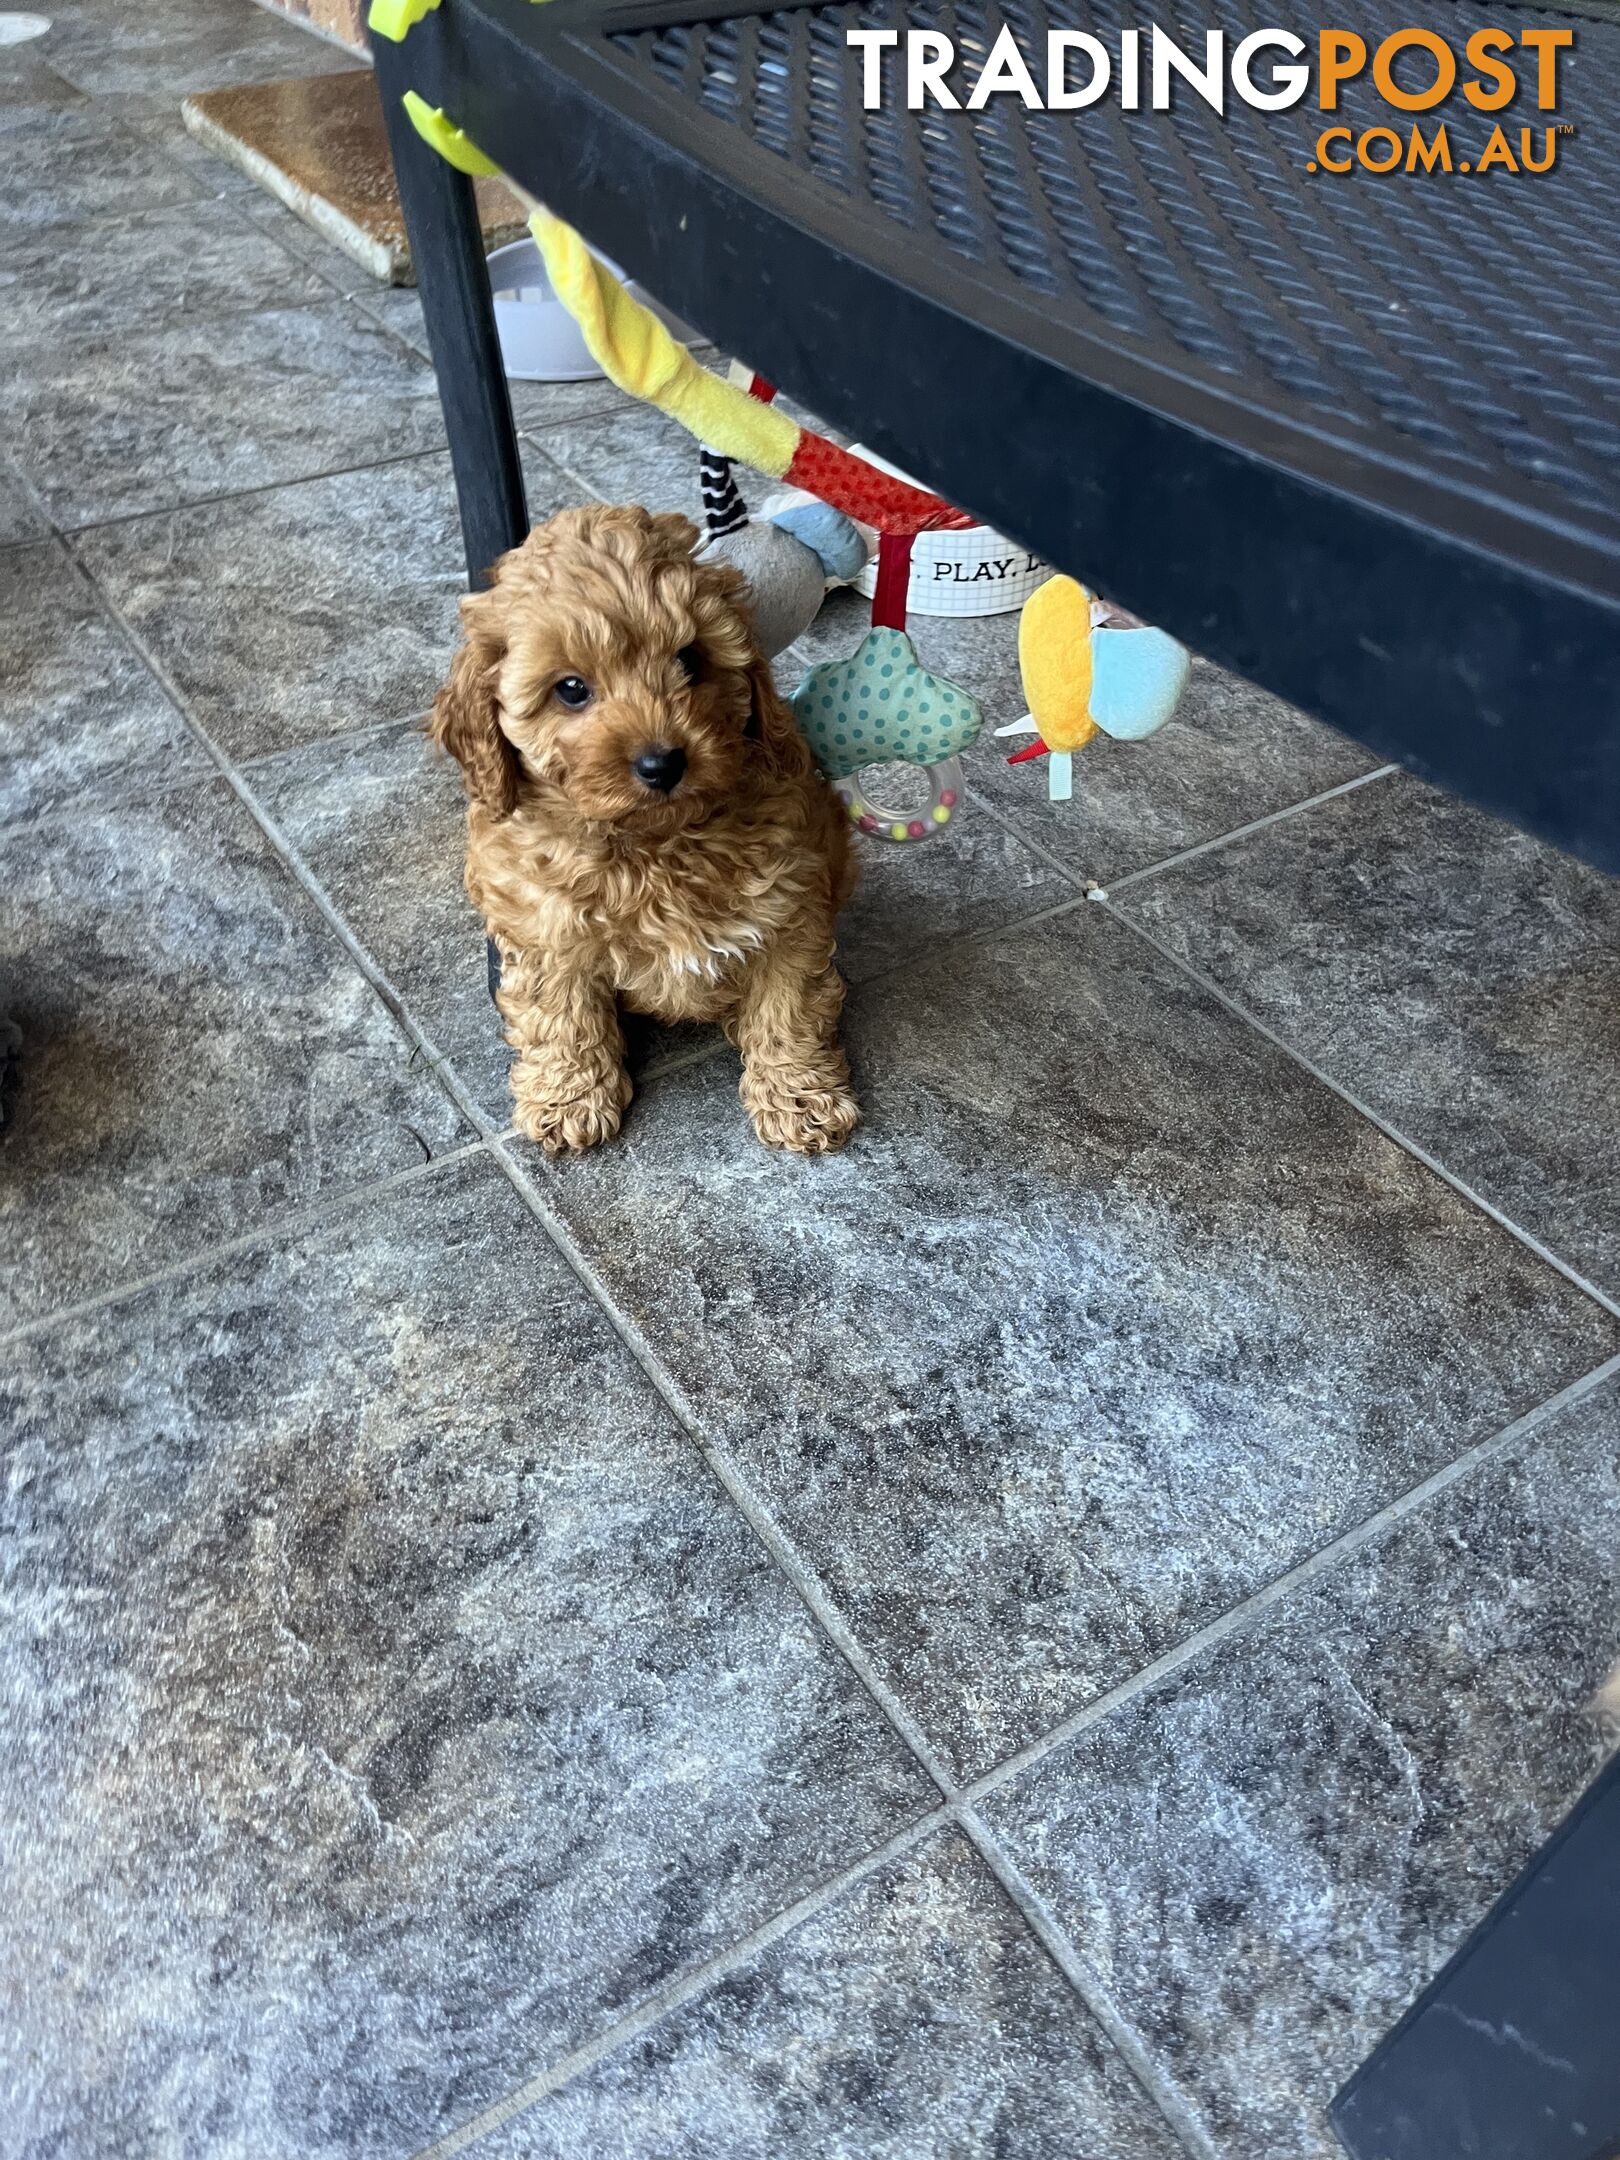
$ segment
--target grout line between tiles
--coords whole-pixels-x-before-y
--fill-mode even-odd
[[[1081,899],[1104,904],[1113,920],[1147,943],[1246,1026],[1252,1028],[1419,1163],[1439,1177],[1464,1199],[1610,1314],[1620,1318],[1620,1303],[1470,1185],[1466,1180],[1310,1058],[1134,918],[1111,905],[1115,895],[1195,857],[1206,854],[1401,771],[1400,766],[1388,765],[1129,874],[1109,884],[1082,891]],[[1034,840],[999,808],[970,787],[970,799],[1074,886],[1081,876]],[[962,942],[975,943],[1073,911],[1073,902],[987,931],[967,933]],[[895,973],[904,960],[882,974]]]
[[[708,1960],[656,1991],[625,2017],[415,2154],[415,2160],[449,2160],[618,2050],[715,1983],[835,1903],[888,1862],[906,1854],[951,1824],[943,1805],[927,1813]]]
[[[393,730],[403,730],[409,727],[425,728],[431,707],[416,707],[380,720],[333,730],[236,760],[238,770],[244,774],[332,745],[357,743]]]
[[[0,1333],[0,1349],[14,1346],[142,1295],[152,1289],[228,1259],[266,1241],[293,1236],[374,1200],[378,1196],[431,1176],[445,1165],[493,1150],[494,1135],[449,1146],[431,1158],[360,1185],[351,1186],[295,1208],[271,1214],[239,1234],[196,1251],[141,1276],[123,1279],[105,1290],[52,1309]]]
[[[527,1175],[502,1145],[494,1150],[517,1191],[614,1330],[651,1385],[751,1527],[779,1570],[889,1725],[940,1792],[952,1818],[970,1836],[1015,1907],[1086,2010],[1109,2032],[1120,2020],[1094,2002],[1076,1960],[1050,1918],[1023,1893],[1022,1880],[979,1818],[958,1811],[956,1782],[912,1714],[881,1674],[820,1580],[726,1449],[710,1438],[694,1410],[633,1319],[618,1306],[599,1274]],[[1214,2160],[1207,2145],[1190,2132],[1185,2111],[1173,2102],[1167,2111],[1157,2076],[1144,2083],[1137,2064],[1145,2059],[1135,2040],[1122,2057],[1148,2098],[1196,2160]]]
[[[1146,2095],[1194,2160],[1215,2160],[1209,2136],[1153,2064],[1135,2031],[1100,1992],[1058,1924],[977,1812],[977,1802],[1214,1646],[1244,1633],[1285,1597],[1327,1574],[1488,1460],[1502,1453],[1620,1373],[1620,1352],[1456,1457],[1452,1461],[1035,1741],[976,1779],[958,1786],[910,1712],[881,1675],[826,1590],[725,1448],[714,1442],[634,1320],[617,1305],[609,1289],[533,1181],[502,1144],[491,1150],[511,1182],[654,1388],[868,1696],[940,1791],[945,1813],[969,1838],[1077,1998],[1111,2040]],[[533,2095],[537,2098],[565,2080],[556,2075]],[[421,2160],[458,2148],[434,2145]]]
[[[1286,807],[1233,829],[1213,839],[1182,850],[1105,884],[1109,897],[1188,862],[1236,843],[1277,824],[1399,773],[1402,767],[1389,763]]]
[[[92,787],[76,795],[43,803],[14,817],[0,819],[0,841],[9,835],[46,827],[62,819],[137,808],[190,787],[216,784],[224,777],[212,757],[207,764],[163,778],[154,777],[111,796],[103,796]],[[238,770],[245,774],[333,745],[356,743],[391,730],[422,725],[425,716],[420,712],[409,712],[393,718],[311,737],[304,741],[261,752],[238,762]],[[199,731],[190,714],[177,704],[165,681],[156,686],[195,740]],[[136,650],[134,657],[150,671],[150,662],[145,651]],[[122,636],[126,626],[120,621],[113,625]],[[103,597],[99,589],[95,596],[99,606]]]
[[[972,1806],[957,1805],[951,1809],[952,1818],[973,1845],[1056,1968],[1107,2037],[1140,2086],[1188,2152],[1199,2160],[1221,2160],[1212,2139],[1174,2086],[1158,2069],[1132,2025],[1101,1990],[1095,1976],[1084,1966],[1062,1926]]]
[[[1244,1025],[1248,1026],[1425,1168],[1441,1178],[1457,1194],[1609,1314],[1620,1319],[1620,1303],[1466,1182],[1462,1177],[1266,1023],[1139,922],[1105,902],[1110,917],[1158,953]]]
[[[642,1372],[685,1433],[701,1453],[782,1572],[945,1798],[951,1794],[954,1782],[912,1716],[885,1683],[813,1571],[805,1563],[728,1452],[708,1437],[699,1416],[633,1319],[617,1303],[603,1279],[575,1241],[565,1222],[549,1207],[527,1171],[503,1147],[497,1150],[516,1189],[593,1299],[599,1304]]]
[[[136,208],[98,212],[92,217],[79,210],[18,227],[15,233],[0,239],[0,263],[15,252],[19,257],[53,235],[80,233],[91,223],[99,229],[117,230],[142,218],[166,214],[195,217],[204,204],[213,204],[224,198],[209,194],[193,174],[180,166],[180,175],[200,190],[194,198],[171,203],[144,204]],[[141,148],[153,147],[144,136],[114,116],[108,116],[105,125]],[[29,342],[51,344],[50,337],[39,337],[8,347],[8,352]],[[75,108],[65,107],[64,112],[73,113]]]
[[[732,1047],[723,1035],[713,1042],[696,1045],[685,1051],[670,1054],[667,1058],[653,1062],[636,1076],[637,1094],[652,1084],[718,1058]]]
[[[1398,766],[1387,765],[1302,799],[1169,856],[1141,866],[1112,880],[1097,879],[1063,859],[1034,830],[1019,822],[1015,814],[994,801],[970,781],[966,790],[971,803],[1088,898],[1104,898],[1152,877],[1184,861],[1219,850],[1255,832],[1287,820],[1398,771]]]
[[[1531,1437],[1546,1424],[1620,1376],[1619,1351],[1508,1424],[1470,1446],[1426,1478],[1338,1536],[1009,1757],[965,1784],[954,1797],[970,1808],[1112,1714],[1124,1704],[1148,1692],[1210,1650],[1246,1632],[1283,1600],[1334,1571],[1477,1469]]]
[[[550,441],[542,440],[541,435],[529,433],[529,428],[537,423],[516,423],[517,433],[561,472],[572,485],[583,490],[593,502],[608,501],[592,483],[573,470]],[[561,434],[578,420],[604,417],[604,413],[593,415],[574,415],[551,424],[549,432]]]
[[[393,468],[434,458],[447,458],[447,445],[441,441],[422,450],[388,455],[270,481],[254,486],[202,495],[99,518],[81,524],[65,525],[53,521],[53,530],[72,548],[87,535],[111,528],[240,501],[248,501],[267,494],[370,471]]]
[[[80,565],[106,609],[184,718],[288,872],[346,952],[355,968],[384,1006],[403,1035],[422,1056],[433,1079],[473,1130],[487,1140],[496,1128],[471,1095],[450,1060],[417,1021],[402,994],[351,929],[314,874],[226,752],[214,741],[166,670],[87,564]]]

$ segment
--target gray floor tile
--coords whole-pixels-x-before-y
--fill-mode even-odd
[[[357,266],[351,264],[350,288],[353,304],[413,347],[424,358],[430,359],[431,355],[418,293],[414,287],[391,287],[382,285],[360,273]],[[318,240],[320,236],[310,231],[309,238]]]
[[[456,766],[430,747],[417,722],[395,728],[316,744],[256,767],[248,777],[254,792],[437,1047],[449,1053],[499,1032],[487,986],[484,926],[463,889],[466,798]]]
[[[253,2153],[255,2160],[408,2154],[848,1864],[929,1803],[915,1772],[503,1178],[482,1158],[410,1182],[291,1241],[263,1244],[102,1317],[34,1339],[0,1382],[12,1442],[1,1715],[18,1767],[12,1803],[30,1885],[0,1919],[8,1987],[8,2126],[29,2148],[109,2160],[156,2152]]]
[[[0,136],[18,128],[36,128],[43,116],[83,102],[83,94],[48,65],[40,40],[0,47]]]
[[[141,5],[60,5],[52,9],[53,29],[42,45],[50,65],[81,90],[92,93],[186,93],[233,84],[334,71],[353,62],[331,45],[266,8],[238,5],[227,10],[200,0],[141,0]]]
[[[204,193],[191,176],[154,145],[118,125],[89,101],[46,110],[16,108],[9,126],[0,127],[7,181],[0,199],[0,247],[52,233],[65,255],[72,251],[76,233],[88,222],[120,219],[135,211],[203,202]],[[0,386],[0,411],[15,394],[10,383]]]
[[[698,1416],[740,1455],[894,1686],[959,1769],[983,1770],[1595,1363],[1620,1343],[1615,1322],[1094,906],[1040,928],[960,947],[853,994],[845,1030],[867,1122],[844,1156],[806,1163],[764,1154],[743,1122],[731,1056],[650,1088],[614,1146],[536,1174],[613,1294],[646,1329]]]
[[[345,729],[423,713],[442,682],[457,639],[457,602],[466,589],[466,569],[447,456],[390,463],[105,527],[79,536],[78,550],[161,663],[198,721],[233,757],[251,758]],[[534,456],[527,469],[532,508],[537,517],[563,505],[570,490],[556,470]]]
[[[1513,1459],[1476,1471],[1338,1574],[1284,1605],[1258,1635],[1230,1643],[1043,1762],[986,1808],[1107,1995],[1203,2120],[1218,2152],[1232,2160],[1335,2160],[1324,2104],[1522,1865],[1595,1770],[1601,1743],[1581,1708],[1620,1645],[1620,1392],[1612,1386],[1541,1433]]]
[[[35,347],[21,355],[0,398],[15,429],[13,454],[60,524],[82,526],[222,494],[261,488],[439,447],[442,433],[434,375],[416,356],[335,299],[329,304],[200,319],[129,337],[88,340],[46,353]]]
[[[131,132],[154,145],[186,169],[209,196],[231,195],[252,198],[259,196],[259,184],[187,132],[181,112],[183,100],[193,86],[187,84],[186,89],[98,93],[97,107]]]
[[[680,509],[698,521],[701,517],[698,446],[685,430],[649,406],[633,405],[621,410],[528,429],[532,437],[557,463],[604,501],[641,503],[654,510]]]
[[[896,845],[877,840],[860,840],[862,879],[838,923],[838,964],[847,981],[857,983],[900,963],[932,944],[961,935],[981,934],[1075,898],[1072,889],[1038,856],[988,816],[968,806],[943,836],[917,845]]]
[[[1620,1296],[1620,1124],[1614,1095],[1620,1067],[1620,883],[1402,776],[1374,784],[1131,890],[1120,904],[1511,1217],[1610,1292]]]
[[[254,183],[253,192],[240,198],[240,210],[295,258],[322,278],[329,288],[357,306],[360,295],[387,291],[364,264],[261,185]],[[392,329],[384,311],[371,311],[368,318]],[[412,342],[423,358],[429,357],[425,339]]]
[[[34,492],[22,475],[6,459],[0,458],[0,546],[9,547],[45,539],[50,531],[49,522]]]
[[[635,411],[633,402],[604,377],[573,383],[539,383],[509,379],[508,386],[516,421],[542,446],[547,446],[546,430],[554,424],[584,416]],[[354,304],[408,342],[425,357],[429,357],[429,347],[418,296],[415,288],[385,288],[354,274]]]
[[[460,1136],[454,1112],[428,1076],[409,1071],[409,1045],[225,783],[216,781],[8,832],[0,978],[22,1037],[14,1115],[3,1137],[5,1176],[0,1179],[0,1308],[12,1322],[149,1271],[251,1227],[271,1213],[418,1163]]]
[[[583,2076],[470,2148],[471,2160],[571,2160],[610,2153],[628,2160],[939,2160],[939,2155],[1008,2155],[1020,2160],[1173,2160],[1181,2149],[965,1843],[952,1835],[885,1869]]]
[[[1006,757],[1032,738],[996,739],[994,729],[1026,711],[1017,664],[1017,614],[961,620],[915,615],[909,625],[923,663],[972,692],[985,710],[985,732],[965,757],[969,782],[1077,876],[1106,883],[1373,769],[1378,761],[1347,739],[1317,725],[1269,695],[1199,660],[1176,720],[1145,743],[1121,744],[1098,738],[1076,757],[1073,802],[1050,804],[1043,762],[1009,767]],[[851,592],[831,597],[804,643],[814,660],[853,651],[869,621],[869,603]]]
[[[631,400],[606,378],[576,383],[526,382],[508,378],[508,387],[517,424],[536,442],[546,447],[551,428],[578,417],[631,413],[637,409]]]
[[[212,768],[203,749],[144,664],[102,608],[90,584],[58,543],[13,548],[0,557],[0,825],[66,802],[125,798],[151,785]]]
[[[258,228],[221,203],[200,220],[193,204],[103,222],[91,221],[73,233],[71,247],[64,247],[62,232],[53,228],[0,242],[0,307],[6,311],[8,352],[30,343],[44,343],[59,351],[61,342],[113,337],[163,328],[180,319],[298,304],[330,296],[329,288]]]

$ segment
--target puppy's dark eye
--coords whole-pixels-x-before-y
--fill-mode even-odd
[[[571,710],[579,710],[589,704],[593,695],[592,687],[584,680],[574,674],[560,679],[554,686],[554,694],[560,703]]]
[[[680,650],[675,658],[688,684],[694,684],[703,677],[704,653],[700,644],[692,643]]]

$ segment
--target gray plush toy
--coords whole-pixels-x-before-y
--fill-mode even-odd
[[[773,520],[752,521],[726,458],[704,446],[701,471],[706,536],[698,555],[730,561],[747,579],[756,635],[765,658],[775,658],[799,637],[818,613],[830,580],[846,581],[856,575],[866,560],[866,544],[853,522],[828,506],[812,500],[787,506]]]

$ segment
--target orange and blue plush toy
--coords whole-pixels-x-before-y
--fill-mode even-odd
[[[1140,740],[1157,731],[1172,716],[1187,680],[1189,655],[1175,640],[1096,599],[1073,579],[1055,575],[1026,601],[1019,624],[1019,663],[1029,714],[997,730],[1001,737],[1032,730],[1040,739],[1008,760],[1015,764],[1049,754],[1048,797],[1055,802],[1072,799],[1072,756],[1100,732],[1121,741]]]

